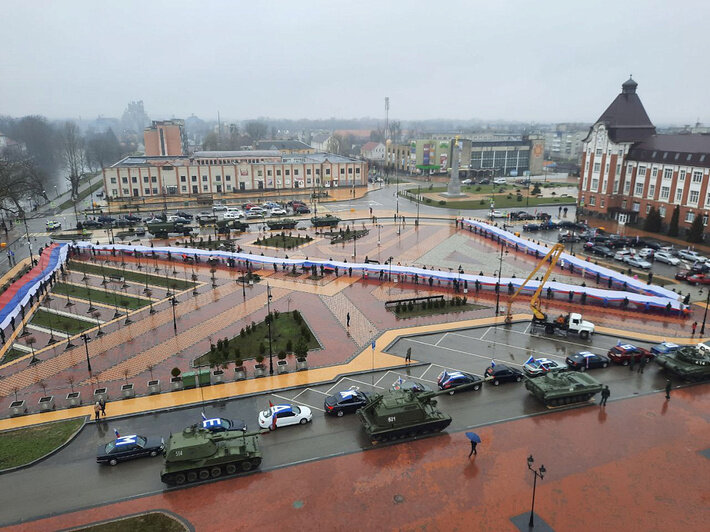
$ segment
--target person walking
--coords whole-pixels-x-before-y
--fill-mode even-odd
[[[97,401],[94,406],[95,420],[98,421],[100,417],[101,409],[101,407],[98,401]]]
[[[692,326],[692,334],[693,336],[696,334],[697,324],[698,326],[697,322],[693,322]]]
[[[561,216],[562,207],[560,205],[558,208],[558,218],[562,217]]]
[[[346,316],[346,325],[349,329],[350,323],[350,316],[349,311]]]
[[[639,367],[637,371],[638,373],[643,374],[645,367],[648,361],[647,357],[643,356],[642,355],[640,362]]]
[[[670,399],[671,383],[671,382],[668,378],[666,381],[665,391],[666,395],[666,399],[668,400]]]
[[[106,403],[104,399],[100,399],[99,404],[101,412],[102,417],[106,417],[106,411],[105,413]]]
[[[607,402],[610,395],[610,391],[608,385],[605,385],[601,392],[601,397],[600,406],[606,407]]]
[[[412,351],[411,347],[408,347],[406,353],[405,360],[405,362],[408,366],[411,362],[411,351]]]
[[[469,459],[472,455],[477,455],[477,449],[476,451],[477,444],[478,443],[472,440],[471,441],[471,450],[468,456]]]

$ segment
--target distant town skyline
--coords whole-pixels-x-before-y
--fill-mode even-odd
[[[437,6],[419,0],[346,4],[324,0],[297,4],[282,2],[238,4],[222,0],[200,3],[182,1],[122,2],[119,6],[82,0],[63,2],[7,0],[2,7],[6,25],[0,37],[0,115],[42,114],[50,118],[120,117],[128,101],[143,100],[150,118],[187,117],[194,114],[204,119],[245,120],[262,116],[277,119],[384,118],[384,96],[390,97],[390,119],[410,121],[436,119],[551,123],[560,122],[594,122],[631,73],[639,85],[638,92],[656,125],[709,123],[708,109],[705,28],[710,6],[702,1],[677,2],[671,7],[640,0],[618,3],[604,0],[589,6],[558,0],[536,3],[513,0],[501,3],[456,0]]]

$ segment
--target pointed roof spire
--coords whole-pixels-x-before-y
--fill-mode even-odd
[[[633,79],[631,74],[629,79],[630,80],[628,80],[622,84],[622,93],[625,94],[631,94],[636,93],[636,89],[638,85]]]
[[[598,119],[596,123],[604,123],[609,131],[609,135],[613,142],[633,142],[640,141],[655,133],[655,128],[650,120],[636,91],[638,84],[631,78],[622,84],[622,91]]]

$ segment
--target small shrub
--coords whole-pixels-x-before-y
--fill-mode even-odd
[[[462,300],[462,304],[465,305],[467,304],[467,297],[464,296]]]
[[[302,317],[299,311],[298,310],[294,310],[292,314],[293,320],[298,324],[300,324],[302,321]]]
[[[259,346],[259,354],[262,355],[266,352],[266,347],[264,343],[262,341]]]
[[[244,338],[246,336],[246,332],[244,328],[242,328],[239,333],[240,337]]]
[[[255,359],[258,364],[262,364],[265,358],[263,354],[260,353],[260,354],[255,357]]]
[[[509,200],[512,199],[512,194],[509,194],[505,197]]]
[[[171,370],[171,376],[173,377],[177,377],[181,374],[181,370],[179,368],[175,367]]]
[[[442,206],[445,205],[446,205],[446,201],[442,200],[441,200],[437,203]]]
[[[412,312],[414,310],[414,306],[413,302],[410,301],[407,307],[409,312]]]
[[[277,320],[279,318],[280,312],[275,310],[273,313],[274,320]]]
[[[286,351],[282,349],[282,350],[279,351],[277,355],[279,360],[283,360],[286,359],[287,355]]]
[[[402,310],[401,305],[399,302],[396,304],[395,311],[397,313],[401,313]]]
[[[479,201],[479,205],[483,205],[485,204],[485,200],[484,199],[480,199]]]
[[[476,187],[475,190],[475,191],[479,192],[477,191],[481,191],[482,187],[480,185]]]
[[[518,194],[516,198],[516,199],[518,202],[522,202],[523,198],[524,197],[520,194]]]
[[[425,202],[428,204],[431,204],[432,202],[431,198],[425,198]]]

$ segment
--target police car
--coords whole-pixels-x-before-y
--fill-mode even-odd
[[[46,222],[46,228],[48,231],[52,231],[61,229],[61,223],[58,221],[54,220],[50,220]]]
[[[652,346],[650,351],[655,355],[659,355],[668,354],[674,352],[680,348],[680,345],[670,342],[662,342],[662,343]]]
[[[99,446],[96,461],[101,464],[106,464],[114,466],[119,462],[147,456],[154,457],[161,453],[164,448],[164,442],[162,438],[147,437],[139,435],[127,435],[129,436],[118,437],[107,444]]]
[[[449,394],[452,395],[457,391],[462,391],[471,389],[475,390],[479,390],[483,381],[482,377],[476,375],[458,371],[444,371],[437,377],[437,383],[440,390],[449,390]]]
[[[324,401],[324,409],[326,414],[333,415],[340,417],[347,413],[353,413],[360,408],[365,405],[370,394],[365,392],[360,392],[356,387],[351,389],[339,392],[334,395],[327,396]]]
[[[568,356],[565,361],[569,368],[583,372],[588,369],[601,368],[606,368],[609,364],[609,359],[605,356],[592,353],[588,351],[583,351]]]
[[[628,365],[633,357],[634,362],[636,363],[640,362],[642,358],[652,359],[654,355],[646,349],[635,346],[631,344],[622,344],[620,343],[610,349],[607,355],[613,362],[624,365]]]
[[[535,377],[551,371],[562,371],[567,369],[567,366],[563,363],[545,358],[533,359],[535,358],[531,357],[523,366],[523,372],[529,377]]]
[[[304,406],[300,406],[289,404],[282,404],[272,406],[268,409],[259,413],[258,420],[259,426],[264,429],[272,429],[292,425],[301,424],[305,424],[312,421],[312,413],[310,408]]]
[[[230,420],[223,418],[214,418],[208,419],[204,418],[202,422],[202,428],[209,430],[212,432],[239,431],[247,432],[247,428],[246,423],[242,420]]]

